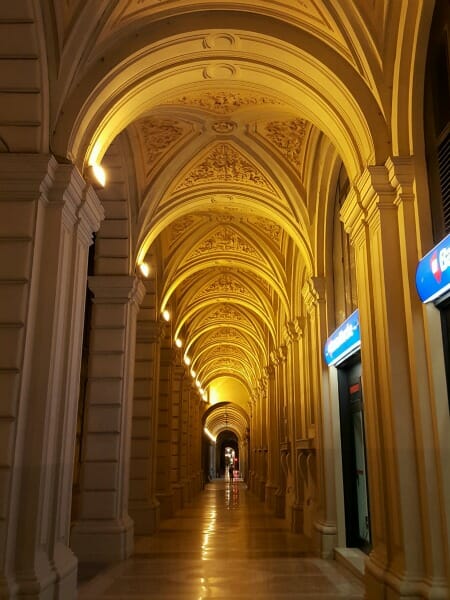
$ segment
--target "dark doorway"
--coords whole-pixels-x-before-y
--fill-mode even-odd
[[[359,353],[339,367],[338,373],[342,457],[346,532],[346,542],[348,547],[357,547],[367,552],[371,549],[370,521],[365,439],[363,398],[361,380],[361,365]]]

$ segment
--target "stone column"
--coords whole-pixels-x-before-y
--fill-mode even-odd
[[[182,384],[182,391],[180,413],[180,440],[179,463],[180,483],[182,487],[182,506],[186,505],[191,500],[189,480],[188,463],[189,445],[188,441],[189,431],[189,412],[191,380],[185,373]]]
[[[174,364],[173,369],[171,395],[171,410],[170,433],[170,483],[173,494],[173,504],[175,512],[181,510],[183,499],[183,486],[181,482],[180,466],[181,456],[181,435],[182,405],[184,366]]]
[[[448,405],[445,419],[436,420],[446,400],[433,391],[425,315],[415,290],[414,275],[419,256],[418,249],[420,204],[415,195],[415,174],[413,160],[408,157],[389,160],[386,165],[367,168],[343,206],[341,216],[355,246],[361,337],[362,371],[365,412],[372,543],[373,547],[365,566],[366,597],[370,600],[381,598],[448,598],[449,565],[448,524],[444,516],[448,506],[448,440],[450,436]]]
[[[279,471],[280,467],[279,460],[280,444],[279,440],[278,419],[278,415],[276,393],[276,386],[275,369],[272,363],[266,369],[266,376],[268,383],[268,389],[266,405],[267,446],[268,447],[267,460],[267,478],[265,486],[265,502],[270,511],[275,512],[275,493],[279,485]]]
[[[71,546],[81,562],[105,562],[122,560],[131,554],[133,547],[133,523],[128,513],[130,454],[137,312],[145,294],[145,288],[140,279],[132,276],[101,276],[89,277],[89,285],[94,295],[92,316],[88,382],[86,400],[86,417],[80,483],[80,517],[72,529]]]
[[[303,287],[303,298],[307,315],[306,319],[307,339],[309,351],[308,365],[310,374],[310,392],[308,406],[306,428],[307,443],[303,450],[303,455],[300,459],[301,468],[308,478],[308,496],[307,501],[310,508],[309,521],[309,532],[312,537],[316,552],[323,558],[331,558],[337,541],[335,477],[335,458],[333,444],[332,412],[328,390],[328,369],[324,362],[323,353],[323,345],[327,337],[327,321],[325,292],[326,284],[324,277],[312,277]]]
[[[297,318],[287,323],[284,336],[287,344],[287,374],[288,384],[289,438],[291,442],[291,451],[290,464],[292,469],[288,486],[292,488],[291,492],[287,494],[287,517],[291,531],[299,533],[303,532],[304,484],[300,477],[299,458],[299,453],[303,451],[306,440],[305,414],[304,401],[305,395],[302,391],[304,372],[301,356],[301,348],[304,324],[304,318]]]
[[[174,493],[172,488],[171,473],[171,437],[172,415],[172,371],[174,360],[174,352],[171,346],[171,340],[167,337],[164,341],[161,350],[159,396],[158,403],[159,407],[158,420],[157,455],[157,477],[156,481],[157,491],[157,498],[160,503],[161,518],[165,519],[173,516],[174,512]]]
[[[130,479],[130,498],[129,511],[134,523],[135,533],[139,535],[148,535],[158,531],[160,518],[159,509],[160,504],[156,497],[156,475],[158,414],[159,410],[158,403],[159,393],[160,347],[161,341],[164,336],[164,324],[159,321],[138,320],[136,342],[136,355],[132,437]],[[145,303],[142,310],[145,311]]]
[[[0,360],[0,386],[2,401],[0,412],[0,459],[1,463],[0,530],[0,596],[11,598],[50,599],[76,598],[77,560],[68,546],[76,425],[85,301],[88,248],[103,216],[103,210],[95,194],[72,164],[58,164],[54,157],[39,155],[0,155],[0,231],[3,255],[0,273],[0,345],[3,349]]]
[[[286,512],[286,489],[290,471],[291,445],[288,435],[288,431],[289,421],[286,395],[287,383],[286,371],[287,349],[284,345],[279,347],[274,355],[273,361],[276,367],[276,388],[275,401],[277,406],[278,418],[276,425],[278,428],[279,447],[278,452],[278,473],[277,488],[275,492],[275,515],[283,519]]]

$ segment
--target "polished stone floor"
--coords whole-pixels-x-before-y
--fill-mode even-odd
[[[79,600],[207,600],[292,600],[363,599],[363,586],[355,577],[335,562],[318,559],[309,552],[306,538],[287,532],[284,521],[268,515],[262,503],[246,490],[245,483],[216,481],[207,485],[204,492],[174,518],[163,522],[160,531],[154,536],[137,538],[134,557],[106,569],[80,585]]]

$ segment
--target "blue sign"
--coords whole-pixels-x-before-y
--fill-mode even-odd
[[[416,274],[416,286],[419,297],[423,303],[434,301],[450,290],[450,233],[437,245],[421,259],[417,267]]]
[[[325,360],[329,366],[335,365],[343,360],[360,348],[360,339],[359,312],[357,309],[343,322],[327,340],[324,348]]]

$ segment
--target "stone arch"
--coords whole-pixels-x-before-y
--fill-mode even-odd
[[[253,15],[250,27],[248,15],[232,12],[213,13],[211,27],[224,31],[224,22],[233,25],[232,33],[240,36],[242,45],[248,30],[252,31],[250,43],[254,54],[246,61],[238,60],[240,76],[257,87],[262,71],[267,78],[267,85],[284,93],[289,102],[331,138],[338,148],[352,178],[358,174],[364,164],[384,161],[390,152],[388,130],[375,97],[352,66],[327,46],[305,34],[283,27],[285,42],[273,37],[277,21]],[[61,130],[72,130],[70,138],[55,137],[55,145],[81,165],[84,161],[99,160],[113,137],[130,122],[160,101],[169,90],[183,90],[183,80],[189,75],[191,82],[204,82],[201,50],[204,33],[200,27],[203,15],[199,13],[188,18],[183,26],[181,15],[164,24],[164,39],[154,43],[156,32],[149,27],[134,54],[127,58],[118,47],[109,46],[104,66],[96,62],[79,86],[85,92],[67,100]],[[275,68],[267,63],[267,44],[275,50],[280,58]],[[164,61],[164,73],[151,73],[152,67],[156,69]],[[117,92],[119,68],[121,75],[120,96]],[[210,49],[204,59],[213,60]],[[176,75],[176,70],[184,72],[182,77]],[[301,76],[298,67],[301,63],[302,69]],[[149,52],[152,61],[149,69]],[[180,33],[183,28],[190,31]]]

